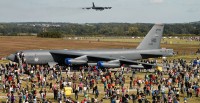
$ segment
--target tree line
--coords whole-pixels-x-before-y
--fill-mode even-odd
[[[4,36],[13,35],[17,35],[21,33],[32,34],[37,34],[38,37],[42,37],[59,38],[65,36],[144,36],[151,28],[154,24],[148,23],[87,23],[83,24],[69,23],[60,23],[40,22],[30,22],[24,23],[26,22],[22,23],[0,23],[0,35],[6,35]],[[200,33],[200,22],[193,22],[189,23],[183,23],[165,24],[164,35],[168,36],[172,36],[177,35],[175,36],[188,35],[199,35]]]

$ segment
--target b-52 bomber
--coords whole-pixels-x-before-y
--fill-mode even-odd
[[[47,65],[47,64],[51,67],[52,67],[57,64],[59,65],[68,66],[78,65],[83,66],[85,65],[90,66],[97,66],[103,68],[114,68],[124,66],[135,67],[133,66],[141,65],[145,67],[145,68],[149,68],[152,67],[152,64],[140,62],[135,60],[151,58],[164,57],[173,55],[173,49],[164,49],[160,48],[160,44],[163,32],[164,25],[160,24],[155,24],[145,37],[142,42],[138,45],[136,49],[119,49],[99,50],[25,50],[19,51],[14,54],[8,55],[7,59],[11,60],[11,61],[19,63],[20,59],[21,60],[28,64],[39,65],[37,64],[43,65]]]
[[[95,6],[94,2],[93,1],[93,6],[91,7],[81,8],[84,9],[88,9],[86,10],[92,9],[102,11],[105,9],[111,9],[113,7],[99,7]]]

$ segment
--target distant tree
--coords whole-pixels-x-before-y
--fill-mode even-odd
[[[68,23],[59,23],[39,22],[25,22],[23,23],[0,23],[0,34],[3,35],[14,35],[22,33],[31,33],[38,34],[38,37],[60,37],[69,35],[80,36],[100,36],[98,35],[105,36],[144,36],[150,30],[153,25],[154,24],[146,23],[88,23],[84,24]],[[190,34],[199,35],[200,33],[200,22],[193,22],[191,23],[183,23],[165,24],[164,30],[164,34],[173,36],[174,35]],[[46,31],[43,30],[45,27]]]
[[[42,32],[37,35],[38,37],[47,38],[62,38],[63,36],[61,33],[57,32]]]
[[[131,36],[135,36],[139,34],[138,28],[136,27],[129,27],[128,31],[128,35]]]

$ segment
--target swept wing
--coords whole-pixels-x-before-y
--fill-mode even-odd
[[[72,52],[68,51],[50,51],[50,53],[56,57],[60,57],[58,58],[60,59],[54,60],[58,62],[59,61],[63,61],[63,64],[65,60],[65,63],[65,64],[70,62],[69,61],[70,59],[71,61],[70,60],[71,64],[72,62],[77,64],[82,63],[87,63],[94,62],[98,64],[96,65],[110,65],[108,66],[109,68],[111,64],[112,65],[119,66],[119,67],[123,65],[128,65],[126,66],[133,65],[137,65],[141,64],[145,67],[147,68],[151,68],[152,66],[156,66],[155,64],[151,64],[142,62],[136,61],[125,59],[116,58],[108,57],[101,56],[91,55],[87,55],[79,53]],[[69,62],[66,62],[67,59],[68,61]],[[78,62],[80,63],[77,63]]]

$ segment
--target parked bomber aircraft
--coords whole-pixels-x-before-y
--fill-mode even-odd
[[[153,26],[153,27],[148,33],[143,40],[138,46],[136,49],[120,49],[100,50],[27,50],[19,51],[14,54],[9,55],[7,58],[12,61],[15,62],[20,62],[20,58],[24,61],[29,64],[47,64],[52,67],[52,66],[56,64],[63,65],[92,65],[90,66],[96,65],[100,67],[108,68],[112,68],[119,67],[123,65],[126,65],[132,67],[136,66],[140,64],[147,67],[152,66],[152,64],[144,63],[133,60],[152,58],[167,56],[173,55],[173,50],[171,49],[160,49],[160,44],[162,36],[164,25],[158,24],[157,24]]]
[[[100,10],[101,11],[105,9],[111,9],[113,7],[99,7],[95,6],[94,2],[93,1],[93,6],[91,7],[81,8],[84,9],[90,10],[88,9]]]

